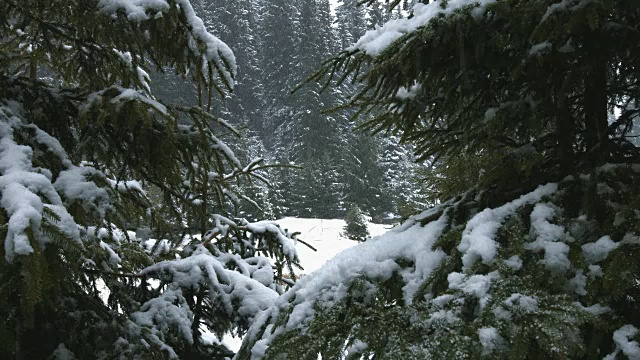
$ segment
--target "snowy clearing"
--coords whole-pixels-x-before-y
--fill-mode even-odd
[[[301,263],[304,269],[303,274],[308,274],[320,268],[321,266],[340,252],[359,243],[355,241],[349,240],[340,235],[345,225],[345,221],[340,219],[293,218],[289,217],[275,221],[282,226],[282,228],[294,232],[300,232],[298,238],[309,244],[318,250],[314,251],[300,242],[296,243],[296,249]],[[371,236],[379,236],[389,230],[393,226],[389,225],[367,223],[368,229]]]

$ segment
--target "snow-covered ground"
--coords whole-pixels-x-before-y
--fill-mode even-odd
[[[317,249],[315,252],[300,242],[297,243],[296,248],[301,263],[305,270],[298,273],[308,274],[319,268],[327,261],[341,251],[357,244],[357,242],[342,237],[340,233],[344,231],[345,221],[338,219],[320,219],[298,218],[286,218],[276,221],[285,229],[302,233],[297,237]],[[373,224],[369,222],[368,227],[371,236],[378,236],[390,229],[390,225]]]
[[[303,271],[295,271],[299,274],[308,274],[320,268],[321,266],[340,252],[357,244],[357,242],[342,237],[340,233],[344,231],[345,221],[338,219],[293,218],[292,218],[290,217],[277,220],[283,229],[287,229],[293,232],[301,232],[297,237],[317,249],[315,252],[300,242],[296,243],[296,248],[301,264],[304,269]],[[368,223],[368,229],[371,236],[376,236],[381,235],[390,229],[392,225],[387,225]],[[232,350],[237,351],[240,347],[241,343],[241,339],[227,336],[222,341]]]

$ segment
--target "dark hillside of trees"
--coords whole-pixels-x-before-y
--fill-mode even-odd
[[[272,163],[293,164],[302,168],[274,169],[267,171],[272,187],[261,184],[247,184],[245,190],[257,195],[259,208],[244,202],[238,214],[254,219],[290,216],[329,218],[343,218],[351,203],[359,206],[364,212],[378,221],[408,214],[425,206],[430,199],[419,191],[424,178],[418,174],[421,167],[414,162],[411,147],[385,137],[371,137],[366,132],[354,130],[358,125],[347,111],[330,111],[344,102],[344,95],[354,90],[356,85],[348,84],[321,92],[320,85],[305,85],[292,95],[291,91],[304,81],[327,59],[339,50],[352,45],[367,31],[402,13],[396,10],[391,12],[388,5],[368,8],[358,6],[355,0],[338,1],[332,14],[329,0],[261,1],[196,0],[193,7],[209,28],[234,49],[239,70],[234,90],[212,104],[212,112],[242,130],[245,140],[232,146],[248,158],[262,157]],[[162,101],[181,101],[197,105],[197,87],[168,73],[154,75],[153,87]],[[399,195],[407,190],[417,195],[405,200]]]

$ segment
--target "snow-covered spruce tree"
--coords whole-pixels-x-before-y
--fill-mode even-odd
[[[366,9],[367,17],[367,29],[373,29],[384,24],[391,19],[394,19],[398,17],[400,12],[400,5],[401,0],[392,0],[388,1],[384,0],[368,0],[364,2],[361,1],[357,2],[361,4],[363,3],[367,5]]]
[[[298,23],[299,13],[296,7],[296,2],[288,0],[271,0],[262,2],[262,7],[260,21],[260,37],[261,41],[259,54],[261,61],[261,77],[264,87],[264,96],[267,100],[263,112],[262,128],[258,129],[265,142],[265,147],[269,150],[274,149],[277,136],[273,136],[274,133],[286,133],[288,129],[278,130],[293,117],[294,106],[289,95],[291,89],[299,80],[300,71],[296,56],[297,37],[299,39],[299,30]]]
[[[293,94],[286,94],[286,101],[292,106],[288,116],[284,118],[278,129],[281,133],[293,135],[290,137],[282,136],[277,139],[276,147],[286,158],[305,169],[294,174],[290,188],[286,190],[285,202],[289,204],[292,214],[310,217],[335,218],[345,213],[340,203],[343,197],[344,183],[340,167],[342,162],[343,135],[346,129],[345,119],[331,114],[322,114],[323,110],[332,108],[336,103],[335,91],[322,92],[319,84],[302,88]],[[331,46],[334,42],[332,37],[330,8],[328,0],[299,0],[292,3],[296,5],[298,17],[296,46],[294,50],[295,66],[290,68],[294,82],[287,83],[290,91],[312,73],[332,51]]]
[[[344,228],[344,232],[342,235],[349,239],[361,242],[366,240],[369,235],[368,231],[365,217],[360,208],[356,205],[352,205],[349,209],[346,214],[345,219],[346,224]]]
[[[269,182],[267,183],[251,177],[246,177],[240,178],[237,184],[238,192],[244,195],[236,205],[233,212],[235,216],[255,221],[259,219],[266,220],[271,220],[276,219],[274,206],[271,202],[275,185],[274,176],[282,166],[274,165],[262,167],[261,175],[269,178]],[[266,152],[262,143],[255,133],[250,130],[248,126],[244,126],[241,130],[241,135],[233,145],[238,149],[234,151],[240,161],[248,163],[255,159],[264,159]]]
[[[341,49],[343,49],[354,44],[364,33],[367,27],[365,13],[366,7],[359,5],[357,0],[339,0],[335,12],[336,33],[341,43]]]
[[[43,0],[0,1],[0,240],[0,359],[76,358],[80,359],[223,358],[234,354],[217,340],[227,332],[242,333],[260,311],[268,307],[283,289],[281,275],[297,263],[292,239],[272,223],[252,223],[226,216],[233,201],[244,196],[232,185],[240,177],[260,178],[260,160],[244,166],[214,133],[215,128],[231,134],[237,131],[198,107],[187,108],[162,104],[154,100],[146,72],[148,67],[172,66],[180,75],[190,74],[196,81],[201,104],[206,105],[217,90],[232,88],[236,65],[230,48],[207,31],[187,0],[126,1],[98,0],[47,1]]]
[[[369,129],[395,132],[417,145],[418,158],[447,162],[461,154],[476,167],[481,162],[491,181],[477,181],[461,193],[412,218],[386,235],[375,238],[339,254],[322,269],[304,277],[253,324],[236,358],[348,359],[636,359],[640,358],[640,265],[640,149],[630,142],[629,131],[639,121],[640,5],[635,0],[448,0],[416,5],[410,18],[389,21],[385,26],[364,35],[357,44],[325,64],[316,79],[338,74],[342,80],[356,73],[364,87],[350,103],[360,111],[380,114],[369,122]]]
[[[392,206],[392,199],[397,198],[389,191],[384,195],[385,190],[391,190],[400,179],[384,176],[398,166],[396,158],[389,163],[385,163],[386,147],[393,142],[391,138],[373,137],[362,131],[352,130],[360,123],[366,120],[366,116],[350,123],[347,119],[354,111],[336,111],[330,115],[339,118],[347,118],[341,121],[347,129],[341,135],[342,139],[340,152],[336,159],[338,166],[338,171],[344,179],[343,202],[347,204],[356,204],[373,218],[379,221],[387,214],[398,212]],[[353,0],[338,1],[335,11],[335,31],[339,49],[347,48],[355,43],[364,33],[367,27],[366,10],[373,10],[373,7],[366,7]],[[336,102],[341,103],[352,93],[362,86],[354,81],[344,81],[336,90]],[[403,173],[401,177],[407,178],[407,174]]]
[[[239,70],[236,79],[233,93],[219,99],[216,111],[224,118],[235,125],[248,121],[252,128],[259,128],[263,119],[261,112],[263,105],[262,99],[263,91],[261,79],[261,73],[258,53],[259,49],[259,39],[258,35],[255,0],[194,0],[194,6],[198,15],[202,18],[206,26],[210,29],[234,50],[237,65]]]
[[[391,204],[390,199],[384,197],[383,192],[386,185],[384,182],[384,170],[380,160],[381,150],[378,143],[381,142],[381,138],[372,137],[365,133],[357,131],[352,131],[345,136],[346,139],[345,150],[342,155],[344,158],[340,170],[343,174],[345,187],[344,194],[344,199],[345,203],[358,205],[358,207],[375,219],[381,219],[385,212],[391,211]]]

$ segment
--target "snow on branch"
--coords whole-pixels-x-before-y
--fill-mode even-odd
[[[269,345],[277,335],[284,331],[302,328],[317,315],[313,308],[320,305],[324,308],[329,308],[343,300],[346,295],[346,285],[354,279],[364,275],[367,279],[388,280],[394,273],[399,272],[405,281],[404,298],[410,300],[421,284],[421,279],[428,276],[446,256],[442,250],[431,250],[432,246],[446,226],[447,216],[442,214],[439,219],[424,226],[414,219],[410,220],[411,225],[401,231],[391,231],[385,235],[365,242],[341,252],[328,262],[320,269],[300,279],[293,288],[279,298],[270,310],[258,318],[248,335],[250,339],[258,336],[257,331],[266,325],[270,315],[276,317],[281,309],[291,307],[289,319],[276,334],[265,333],[263,338],[256,343],[253,349],[254,358],[261,358]],[[414,268],[404,269],[396,262],[400,259],[407,259],[416,263]]]
[[[8,106],[0,106],[0,195],[0,206],[7,212],[8,218],[6,239],[4,239],[5,255],[7,261],[12,261],[16,255],[28,255],[34,252],[33,246],[43,246],[52,240],[43,232],[42,225],[44,212],[48,210],[50,215],[56,218],[58,229],[72,239],[81,242],[78,228],[71,216],[63,205],[63,201],[51,180],[51,173],[42,169],[34,168],[32,163],[34,154],[32,147],[25,145],[19,145],[14,138],[14,132],[23,128],[36,129],[36,140],[45,143],[52,152],[60,157],[63,163],[70,165],[61,147],[54,139],[33,125],[25,126],[20,118]]]
[[[498,245],[495,240],[496,233],[501,226],[507,216],[511,215],[519,208],[525,205],[538,202],[544,196],[554,193],[557,189],[557,184],[550,184],[540,187],[531,193],[524,195],[518,199],[495,209],[486,209],[475,216],[468,222],[462,236],[462,240],[457,249],[463,254],[462,261],[465,268],[470,266],[479,260],[486,264],[491,263],[495,258],[497,254]]]
[[[76,166],[70,161],[66,152],[59,141],[32,123],[28,123],[20,117],[23,112],[18,105],[13,104],[12,108],[0,105],[0,205],[7,213],[7,235],[4,241],[6,260],[11,261],[18,255],[28,255],[34,253],[34,245],[43,248],[57,237],[62,236],[81,244],[87,240],[87,230],[75,221],[67,209],[74,205],[78,205],[88,214],[95,214],[96,220],[104,219],[107,213],[114,209],[111,196],[116,192],[138,191],[144,195],[141,185],[136,181],[125,181],[117,182],[108,178],[100,171],[86,164]],[[37,167],[33,164],[49,160],[50,154],[63,166],[55,175],[50,169]],[[99,245],[108,252],[114,263],[119,263],[119,256],[103,241],[104,235],[99,241]],[[50,234],[53,228],[57,229],[55,234]]]
[[[152,338],[159,343],[163,343],[159,334],[168,333],[175,327],[179,332],[191,345],[194,341],[191,330],[193,314],[188,306],[180,288],[173,285],[159,296],[148,301],[142,305],[140,310],[130,315],[135,324],[152,329]],[[175,355],[174,351],[169,351],[169,355]],[[164,344],[162,346],[169,346]]]
[[[208,290],[212,303],[219,303],[228,315],[236,313],[245,318],[252,318],[272,305],[279,294],[275,290],[268,287],[263,283],[265,279],[265,271],[271,271],[269,260],[259,261],[255,264],[237,257],[233,257],[233,264],[245,270],[241,272],[228,269],[225,264],[230,260],[229,254],[224,253],[217,256],[208,251],[204,246],[199,245],[193,254],[183,259],[159,262],[141,271],[140,275],[152,275],[167,274],[171,276],[171,282],[182,288],[197,289],[203,287]],[[257,276],[257,280],[251,277],[255,272]],[[266,277],[273,280],[273,274]]]
[[[134,89],[124,88],[115,85],[88,95],[86,103],[81,106],[80,111],[88,111],[93,106],[107,100],[112,104],[119,106],[127,102],[133,101],[137,101],[146,105],[153,109],[162,115],[168,117],[169,115],[167,108],[159,102],[145,95]]]
[[[282,247],[284,255],[289,259],[293,261],[298,257],[295,248],[295,244],[294,237],[286,232],[276,223],[272,221],[263,221],[251,223],[244,219],[242,226],[244,227],[254,234],[263,234],[270,233],[274,235],[278,242]]]
[[[417,3],[413,9],[413,17],[390,20],[381,27],[376,27],[376,29],[367,31],[358,41],[355,45],[348,49],[349,51],[360,50],[370,56],[375,57],[379,55],[394,42],[403,36],[413,32],[421,27],[425,26],[433,19],[439,16],[447,16],[452,14],[456,11],[466,7],[473,7],[472,15],[477,16],[481,15],[485,7],[497,0],[450,0],[446,2],[430,2],[429,4]]]
[[[544,185],[496,208],[477,209],[483,195],[470,192],[415,216],[385,234],[341,252],[318,270],[303,277],[265,312],[258,316],[249,331],[239,359],[261,359],[281,350],[281,337],[303,335],[313,337],[318,325],[327,321],[339,321],[331,316],[352,316],[349,303],[373,307],[403,302],[402,306],[412,309],[420,308],[424,313],[420,327],[425,331],[442,328],[446,337],[461,324],[466,305],[471,298],[478,318],[477,341],[486,353],[500,350],[510,335],[503,328],[517,320],[526,325],[532,313],[567,314],[561,327],[575,331],[584,322],[613,310],[589,297],[591,289],[587,284],[602,276],[601,263],[610,258],[609,254],[628,243],[630,234],[617,243],[609,236],[579,238],[582,230],[590,228],[584,216],[568,219],[562,207],[566,189],[577,184],[573,178],[567,178],[561,182]],[[560,295],[520,286],[516,292],[513,286],[521,281],[525,271],[539,271],[547,276],[565,279],[564,293]],[[613,335],[619,353],[635,354],[638,344],[632,340],[638,334],[635,328],[625,327]],[[390,281],[398,285],[402,297],[385,298]],[[368,340],[357,336],[365,334],[353,329],[347,331],[343,341]],[[626,171],[623,167],[604,165],[598,172]],[[582,257],[578,262],[569,257],[570,252]],[[467,214],[463,223],[457,223],[461,214]]]
[[[640,359],[640,344],[632,339],[638,335],[638,329],[631,325],[626,325],[615,331],[613,335],[613,339],[616,345],[616,350],[612,353],[603,358],[603,360],[612,360],[616,359],[618,354],[621,352],[629,358],[629,359],[634,360]]]
[[[176,7],[181,10],[186,19],[190,34],[189,48],[194,54],[203,56],[209,61],[213,62],[224,78],[226,83],[233,86],[235,76],[237,69],[235,57],[231,49],[222,41],[217,37],[208,32],[202,20],[196,14],[189,0],[100,0],[98,3],[98,8],[100,12],[115,16],[119,12],[124,12],[128,20],[135,22],[140,22],[149,20],[160,17],[164,14],[168,13]],[[198,46],[198,42],[205,45],[206,50],[202,54]]]

